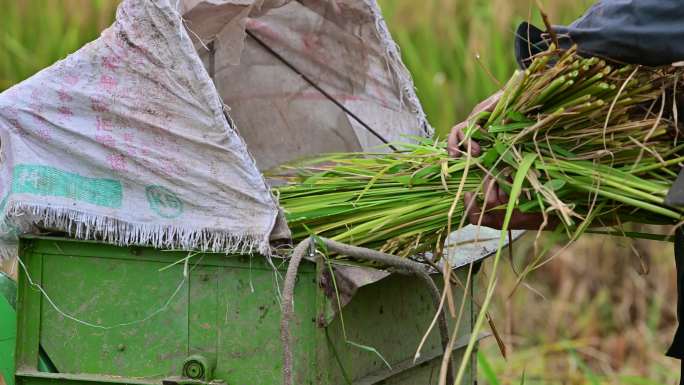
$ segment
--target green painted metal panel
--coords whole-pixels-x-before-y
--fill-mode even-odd
[[[391,378],[408,378],[414,381],[418,378],[424,378],[426,385],[436,384],[439,367],[426,363],[432,369],[428,371],[419,367],[403,370],[395,375],[388,375],[394,371],[388,370],[383,360],[387,361],[392,368],[405,367],[407,362],[412,362],[416,349],[430,324],[434,315],[434,308],[428,292],[422,282],[411,277],[393,275],[377,284],[363,287],[356,293],[354,300],[343,309],[342,316],[338,316],[328,328],[329,340],[328,349],[335,349],[336,368],[331,369],[331,383],[343,383],[345,375],[353,383],[366,383],[366,378],[379,378],[392,384]],[[437,328],[435,326],[422,350],[422,356],[435,357],[441,354],[441,345]],[[460,325],[461,335],[470,334],[471,318],[470,297],[473,293],[468,293],[464,317]],[[458,299],[463,298],[463,289],[453,288],[454,298]],[[382,357],[371,351],[357,347],[354,344],[375,348]],[[456,351],[453,356],[458,363],[462,357],[461,351]],[[473,384],[468,374],[466,383]]]
[[[330,333],[339,353],[343,366],[351,373],[371,373],[383,369],[385,365],[376,354],[358,348],[345,342],[344,338],[345,330],[347,338],[355,343],[375,347],[384,358],[391,365],[406,359],[406,352],[417,347],[429,324],[434,313],[432,302],[422,282],[415,280],[407,281],[401,276],[392,276],[385,279],[382,285],[374,285],[361,288],[352,302],[344,310],[341,317],[337,317],[329,327]],[[433,333],[425,347],[427,352],[439,348],[437,333]],[[383,325],[382,329],[376,326]]]
[[[4,384],[13,385],[14,381],[16,338],[17,325],[16,300],[17,285],[11,278],[0,272],[0,374],[3,378]],[[44,372],[55,372],[56,370],[43,351],[39,347],[39,353],[38,370]]]
[[[9,304],[14,309],[16,305],[16,295],[17,287],[15,282],[8,276],[4,273],[0,271],[0,297],[3,297]]]
[[[14,357],[16,334],[16,313],[13,307],[4,295],[0,295],[0,374],[4,383],[8,385],[14,385],[14,380],[13,375],[15,362]]]
[[[219,279],[220,328],[221,332],[218,341],[220,358],[216,372],[218,378],[223,378],[230,384],[249,384],[258,385],[277,384],[281,382],[282,352],[279,330],[281,315],[277,287],[274,281],[277,277],[269,266],[264,266],[259,268],[245,269],[225,269]],[[316,314],[315,297],[316,293],[315,274],[311,270],[300,273],[295,288],[295,317],[292,323],[294,346],[295,384],[314,384],[313,374],[316,368],[310,364],[315,361],[315,348],[314,344],[316,331],[315,322]]]
[[[128,385],[159,385],[158,381],[139,378],[129,378],[123,379],[118,376],[92,375],[88,374],[43,373],[35,372],[24,372],[20,371],[16,373],[16,385],[60,385],[64,384],[83,385],[107,385],[120,384],[124,383]]]
[[[218,309],[219,305],[218,284],[220,271],[221,267],[207,266],[199,266],[190,272],[190,286],[188,312],[189,316],[188,331],[189,336],[188,343],[188,350],[189,354],[200,354],[204,356],[215,360],[217,356],[217,342],[220,334],[219,329],[221,325]]]
[[[42,255],[31,248],[30,245],[20,245],[20,254],[23,261],[26,266],[25,274],[19,276],[23,278],[27,276],[33,277],[31,281],[27,279],[21,279],[18,286],[17,311],[17,333],[16,362],[15,364],[18,369],[29,368],[37,368],[39,361],[40,320],[42,297],[40,292],[35,287],[42,285]]]
[[[167,377],[180,375],[183,360],[191,354],[201,354],[215,363],[214,377],[225,381],[227,385],[275,385],[281,383],[282,347],[279,339],[280,305],[278,292],[287,263],[281,261],[276,272],[264,257],[202,254],[133,247],[128,248],[62,239],[34,238],[22,240],[22,255],[33,280],[42,285],[59,311],[22,277],[20,281],[19,374],[16,385],[121,383],[158,384]],[[317,322],[331,305],[316,281],[323,266],[304,261],[295,287],[295,317],[293,324],[296,384],[338,384],[370,385],[375,384],[436,384],[440,355],[438,333],[433,331],[418,364],[411,362],[416,347],[434,313],[431,301],[422,283],[412,277],[393,276],[360,289],[352,301],[327,328]],[[39,340],[61,373],[56,377],[37,372],[35,358]],[[348,340],[377,349],[392,366],[390,371],[375,354],[346,342],[342,328],[343,319]],[[473,310],[467,306],[461,333],[469,333]],[[470,373],[465,384],[472,384],[474,376]],[[456,299],[463,294],[456,290]]]
[[[104,374],[124,373],[135,377],[168,376],[178,372],[187,353],[188,340],[187,301],[188,280],[183,276],[183,265],[177,265],[161,271],[167,264],[161,262],[140,260],[135,263],[122,263],[118,259],[47,254],[43,258],[43,286],[60,311],[52,306],[43,306],[41,316],[41,343],[60,372]],[[64,314],[72,316],[82,322],[67,318]],[[93,359],[83,359],[84,355]]]

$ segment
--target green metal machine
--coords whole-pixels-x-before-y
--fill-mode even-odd
[[[15,362],[14,358],[16,346],[16,296],[17,284],[10,278],[0,271],[0,384],[14,385],[14,378]],[[42,372],[55,373],[56,369],[42,348],[39,348],[38,366],[38,370]]]
[[[282,348],[279,336],[280,307],[278,292],[279,273],[261,256],[209,254],[200,254],[135,247],[119,247],[93,242],[34,237],[22,239],[19,252],[28,274],[20,273],[17,303],[16,369],[2,360],[0,370],[8,385],[13,385],[12,371],[16,385],[89,384],[184,384],[273,385],[281,384]],[[420,281],[408,276],[393,275],[361,288],[339,314],[330,317],[331,301],[319,284],[325,264],[305,261],[301,267],[295,290],[294,346],[295,384],[437,384],[442,353],[438,332],[433,331],[418,362],[412,362],[416,348],[435,312],[427,290]],[[469,305],[459,331],[463,343],[455,347],[454,357],[458,363],[470,333],[474,309]],[[4,336],[11,327],[3,324],[0,331],[0,360],[12,335]],[[9,302],[0,297],[0,322],[7,322]],[[464,384],[476,383],[473,359]],[[55,366],[41,365],[41,349]],[[284,273],[288,265],[276,262],[279,271]]]
[[[16,290],[16,284],[7,276],[0,272],[0,385],[7,384],[12,385],[13,381],[14,365],[14,356],[16,333],[16,314],[15,310]]]

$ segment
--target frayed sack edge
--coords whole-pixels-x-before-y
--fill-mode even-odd
[[[174,249],[231,254],[247,254],[258,253],[270,258],[271,250],[269,242],[269,234],[230,233],[214,229],[152,224],[131,223],[115,218],[81,212],[77,210],[52,206],[45,206],[20,202],[10,202],[1,217],[3,226],[11,231],[17,228],[12,225],[15,219],[27,214],[32,216],[32,220],[47,228],[54,228],[67,233],[70,237],[81,240],[93,240],[121,246],[148,246],[161,249]],[[0,244],[0,259],[8,259],[17,256],[17,243],[5,234]],[[18,237],[22,232],[14,230]]]

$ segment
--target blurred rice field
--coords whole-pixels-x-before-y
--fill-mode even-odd
[[[516,28],[521,21],[528,20],[539,26],[543,25],[534,0],[426,0],[419,2],[407,0],[380,0],[384,14],[396,41],[401,48],[405,63],[412,73],[418,93],[431,123],[443,136],[454,123],[465,118],[474,104],[492,94],[509,78],[516,66],[513,53],[513,41]],[[584,0],[555,0],[543,2],[545,11],[556,24],[569,23],[580,15],[594,1]]]
[[[663,356],[674,332],[676,300],[674,265],[671,245],[657,242],[619,240],[615,238],[588,236],[565,250],[558,247],[555,258],[527,276],[525,283],[512,293],[519,272],[534,253],[531,235],[516,244],[511,262],[503,268],[491,314],[507,348],[507,359],[503,358],[492,338],[484,342],[478,355],[480,384],[500,385],[507,384],[674,384],[678,376],[678,362]],[[515,68],[512,45],[515,28],[520,21],[529,20],[541,25],[534,0],[380,0],[383,11],[415,82],[419,96],[432,124],[442,136],[457,122],[465,118],[475,104],[499,88]],[[0,90],[6,89],[94,39],[111,22],[117,1],[111,0],[0,0]],[[588,0],[545,0],[542,4],[554,23],[569,23],[593,2]],[[485,263],[484,274],[490,273]]]
[[[513,293],[518,272],[522,271],[532,255],[533,234],[528,234],[514,247],[514,257],[503,268],[491,312],[508,350],[508,359],[503,359],[493,339],[482,344],[479,360],[481,378],[489,384],[520,384],[524,376],[524,384],[654,384],[675,384],[679,376],[679,362],[664,356],[674,333],[676,317],[676,285],[672,244],[651,241],[635,241],[589,235],[562,252],[559,246],[555,258],[529,275]],[[486,368],[491,370],[489,377]]]
[[[97,38],[102,30],[111,24],[117,2],[110,0],[0,0],[0,91],[33,74],[81,47],[85,43]]]

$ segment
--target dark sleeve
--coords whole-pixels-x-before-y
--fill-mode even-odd
[[[680,359],[684,359],[684,330],[682,327],[682,323],[684,320],[684,264],[684,233],[680,227],[675,233],[675,249],[674,249],[676,268],[677,288],[677,318],[679,323],[670,347],[666,353],[667,356]]]
[[[618,62],[651,66],[665,65],[684,60],[684,0],[602,0],[593,5],[583,16],[568,26],[554,26],[560,45],[567,47],[577,43],[579,54],[596,56]],[[519,26],[516,34],[515,51],[518,62],[521,66],[526,67],[531,56],[548,48],[549,38],[536,27],[524,23]]]

